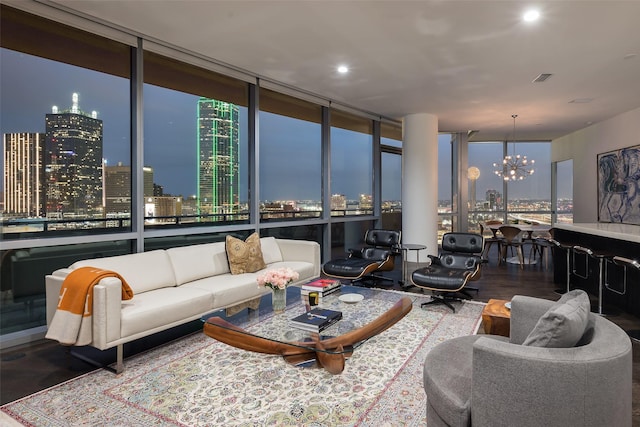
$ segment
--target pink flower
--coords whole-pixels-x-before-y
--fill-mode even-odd
[[[257,279],[258,286],[264,287],[268,287],[274,289],[285,289],[287,284],[299,278],[299,274],[290,268],[281,268],[279,269],[268,270],[258,276]]]

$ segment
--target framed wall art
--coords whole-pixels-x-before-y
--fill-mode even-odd
[[[598,180],[598,221],[640,225],[640,145],[633,146],[597,155]]]

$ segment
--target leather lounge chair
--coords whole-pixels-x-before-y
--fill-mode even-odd
[[[412,285],[432,291],[432,300],[422,304],[423,308],[429,304],[440,303],[444,304],[455,312],[455,308],[450,302],[463,299],[470,299],[471,295],[466,291],[478,289],[466,285],[471,281],[479,279],[481,274],[481,265],[487,261],[480,255],[483,251],[484,244],[482,235],[473,233],[460,233],[455,232],[444,234],[442,241],[442,250],[439,257],[428,255],[431,260],[431,265],[414,271],[411,276]]]
[[[365,281],[372,281],[374,285],[381,281],[391,281],[393,285],[393,279],[375,273],[394,270],[394,257],[400,252],[401,232],[392,230],[370,229],[365,233],[365,243],[367,246],[357,250],[349,249],[349,256],[345,258],[332,259],[322,266],[322,271],[324,275],[340,279],[346,279],[350,280],[352,284],[356,285]]]

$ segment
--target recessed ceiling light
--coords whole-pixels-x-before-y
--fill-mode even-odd
[[[533,9],[524,13],[523,18],[524,22],[532,22],[536,21],[540,18],[540,14],[538,10]]]
[[[346,65],[342,65],[338,66],[337,70],[340,74],[344,74],[348,73],[349,69]]]

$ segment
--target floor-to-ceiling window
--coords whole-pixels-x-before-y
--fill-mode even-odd
[[[386,229],[401,230],[402,228],[401,214],[402,210],[402,202],[401,198],[402,192],[402,128],[398,125],[383,122],[381,125],[381,192],[381,206],[382,228]]]
[[[457,167],[456,169],[457,159],[453,156],[457,151],[455,148],[455,134],[438,134],[438,242],[441,242],[443,235],[448,232],[457,231],[457,226],[456,222],[457,214]]]
[[[319,218],[322,214],[322,158],[321,153],[322,137],[321,132],[322,106],[269,90],[261,88],[259,98],[259,165],[260,207],[261,221],[281,221],[285,219],[298,219]]]
[[[357,248],[363,246],[365,231],[376,226],[372,220],[361,221],[359,217],[371,216],[373,212],[374,195],[373,190],[373,123],[371,119],[361,117],[351,113],[332,108],[330,114],[330,207],[332,219],[331,230],[331,250],[332,256],[343,256],[351,248]]]
[[[551,162],[550,157],[551,143],[544,141],[542,142],[473,142],[468,145],[469,166],[467,172],[468,186],[469,230],[479,231],[479,223],[489,220],[497,220],[514,223],[518,222],[551,224]],[[510,179],[512,171],[504,167],[505,155],[514,158],[527,156],[528,169],[534,173],[522,175],[522,179]]]
[[[573,159],[557,162],[556,161],[555,200],[555,216],[554,223],[573,223]]]
[[[509,222],[535,222],[547,224],[551,224],[551,142],[519,142],[508,144],[509,148],[508,155],[517,156],[527,156],[527,160],[533,173],[522,180],[507,181],[507,213]],[[532,160],[536,162],[531,164]]]
[[[248,83],[150,52],[144,52],[143,116],[144,120],[144,188],[141,198],[144,202],[144,222],[146,228],[174,226],[194,226],[248,222],[248,187],[249,183],[248,134]]]
[[[1,74],[3,155],[0,165],[3,171],[2,191],[3,219],[16,221],[6,223],[2,231],[5,236],[21,238],[86,234],[130,229],[129,214],[131,210],[130,189],[131,166],[129,97],[130,49],[127,45],[102,38],[40,18],[18,19],[23,15],[10,8],[3,8],[3,29],[0,53]]]
[[[331,131],[330,135],[331,147],[331,197],[331,211],[333,216],[369,215],[373,213],[373,153],[372,120],[339,110],[331,109]]]
[[[501,163],[504,156],[503,142],[469,142],[468,147],[468,169],[464,172],[468,181],[468,227],[469,231],[479,232],[479,223],[490,219],[503,220],[505,211],[503,179],[495,174],[494,163]]]
[[[132,241],[126,237],[131,230],[131,179],[132,175],[131,154],[130,86],[131,46],[3,6],[0,43],[0,87],[2,111],[0,126],[3,142],[0,168],[2,172],[0,249],[0,337],[10,336],[45,324],[45,275],[85,258],[130,253],[133,249]]]

